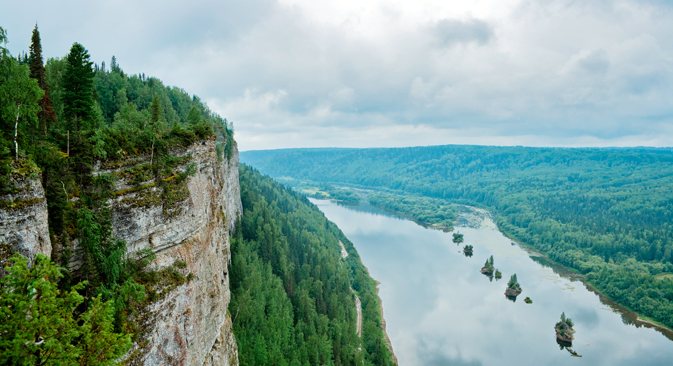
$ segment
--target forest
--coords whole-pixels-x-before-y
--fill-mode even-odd
[[[384,338],[379,300],[376,294],[376,284],[369,276],[352,244],[334,224],[325,218],[324,214],[303,196],[279,184],[248,166],[242,165],[240,169],[241,196],[244,213],[232,242],[232,257],[231,278],[232,300],[229,306],[239,347],[239,361],[244,365],[394,365]],[[363,328],[362,340],[356,333],[356,308],[354,294],[362,300]],[[339,240],[343,243],[349,255],[342,260]]]
[[[113,56],[109,64],[94,64],[84,46],[75,42],[66,57],[43,60],[39,30],[35,25],[29,54],[12,56],[4,46],[0,50],[0,193],[0,207],[7,210],[22,209],[29,203],[4,199],[23,189],[16,183],[40,176],[47,203],[52,256],[38,255],[33,264],[0,242],[0,358],[3,364],[67,365],[118,365],[123,354],[131,364],[136,354],[127,354],[133,343],[142,339],[144,330],[138,322],[139,311],[166,292],[193,279],[194,273],[185,273],[186,263],[178,261],[159,271],[150,265],[155,257],[150,248],[128,257],[125,242],[113,237],[108,199],[114,196],[114,174],[94,174],[95,161],[109,164],[143,154],[152,158],[133,172],[137,185],[152,179],[162,193],[160,199],[169,201],[195,171],[176,169],[182,161],[168,153],[170,148],[190,145],[200,140],[215,138],[217,159],[231,159],[235,146],[233,124],[210,110],[200,99],[177,87],[165,86],[158,78],[126,74]],[[383,336],[379,301],[374,280],[370,278],[351,242],[309,201],[243,165],[240,174],[244,214],[232,239],[231,300],[230,307],[242,364],[249,365],[390,365],[394,363]],[[356,333],[355,295],[361,298],[364,318],[362,340]],[[69,262],[76,249],[81,257],[81,268],[72,267]],[[348,249],[348,259],[341,259],[339,241]],[[5,44],[7,34],[0,27],[0,44]]]
[[[488,209],[496,215],[498,227],[507,235],[546,254],[550,259],[584,275],[585,279],[601,292],[645,317],[673,328],[673,224],[673,152],[669,149],[630,148],[616,149],[574,149],[445,145],[425,147],[358,149],[296,149],[243,152],[241,160],[273,177],[286,177],[313,182],[346,185],[358,188],[443,199],[454,203],[471,205]]]
[[[4,243],[0,243],[1,275],[6,274],[0,281],[0,357],[4,364],[30,364],[49,365],[64,364],[99,365],[116,364],[141,334],[135,320],[138,310],[155,299],[167,288],[181,285],[191,278],[179,261],[161,270],[151,270],[149,266],[155,256],[151,250],[142,250],[132,258],[127,256],[126,243],[113,237],[108,199],[114,196],[114,174],[93,174],[94,161],[110,162],[143,154],[151,155],[150,163],[142,165],[141,180],[155,180],[163,201],[172,199],[171,195],[194,172],[175,170],[181,160],[168,154],[170,147],[191,145],[195,141],[216,136],[218,157],[222,159],[231,158],[234,145],[232,125],[211,111],[199,99],[178,88],[165,86],[157,78],[125,74],[113,56],[109,66],[94,64],[86,48],[75,42],[65,57],[44,59],[37,24],[33,31],[29,53],[13,57],[6,48],[7,33],[0,27],[0,198],[0,206],[9,212],[31,206],[36,202],[11,200],[11,194],[19,193],[24,188],[17,183],[40,177],[45,193],[52,253],[51,258],[39,254],[32,264]],[[69,262],[74,251],[80,252],[81,266],[73,267]],[[26,312],[31,312],[31,321],[26,321]]]

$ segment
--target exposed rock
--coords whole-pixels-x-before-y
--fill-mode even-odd
[[[513,288],[507,287],[505,294],[506,296],[511,297],[515,297],[522,293],[522,289],[518,288]]]
[[[197,142],[188,148],[174,148],[170,154],[181,159],[173,169],[177,174],[193,167],[195,174],[183,181],[169,177],[158,183],[143,174],[143,165],[148,166],[151,156],[141,155],[119,161],[97,162],[93,174],[114,174],[116,195],[109,202],[112,213],[112,224],[115,237],[126,241],[129,255],[146,248],[152,249],[156,254],[155,269],[162,270],[180,261],[181,272],[192,274],[143,309],[137,320],[141,328],[139,338],[127,357],[127,363],[133,365],[238,365],[238,357],[231,319],[227,312],[230,296],[228,269],[230,258],[229,235],[242,211],[238,170],[238,152],[235,146],[231,160],[217,158],[215,149],[216,139],[211,139]],[[51,256],[52,246],[49,235],[47,205],[38,168],[28,161],[17,161],[12,174],[15,193],[0,196],[0,275],[2,277],[6,262],[16,251],[33,261],[38,252]],[[77,271],[79,264],[76,239],[70,244],[75,248],[70,268]]]
[[[563,322],[559,322],[555,325],[555,329],[557,340],[560,342],[571,344],[574,339],[573,335],[575,332],[567,323]]]
[[[228,265],[230,261],[229,234],[242,210],[238,180],[238,151],[228,160],[218,161],[215,150],[215,139],[198,142],[188,148],[171,150],[173,156],[185,158],[174,171],[184,171],[193,163],[196,173],[181,184],[164,184],[164,188],[152,180],[131,185],[129,175],[124,172],[147,163],[149,159],[136,158],[130,163],[109,164],[95,174],[116,173],[118,179],[116,184],[117,194],[110,202],[114,236],[126,241],[130,254],[150,247],[157,256],[155,265],[158,270],[171,266],[178,260],[187,263],[184,271],[193,274],[192,278],[149,305],[138,318],[143,328],[141,338],[134,346],[128,363],[140,365],[238,365],[237,350],[227,309],[230,299]],[[167,193],[161,189],[171,189]]]
[[[10,179],[14,185],[14,193],[0,196],[0,277],[4,276],[4,269],[12,255],[17,252],[28,258],[31,265],[37,254],[41,253],[50,256],[52,251],[52,247],[49,235],[47,207],[44,190],[41,183],[41,177],[36,167],[26,170],[20,169],[14,169]],[[22,160],[12,165],[28,164]]]
[[[481,273],[488,276],[492,276],[493,274],[494,269],[491,267],[482,267],[480,271],[480,273]]]
[[[220,330],[220,335],[216,340],[211,350],[204,361],[203,366],[229,366],[238,365],[238,347],[233,332],[233,324],[229,314],[227,312],[225,322]]]

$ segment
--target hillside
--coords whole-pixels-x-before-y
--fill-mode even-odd
[[[362,365],[392,365],[393,361],[383,336],[381,313],[375,283],[369,276],[352,244],[336,226],[325,218],[324,214],[304,197],[284,187],[243,164],[240,173],[243,215],[232,244],[231,286],[233,295],[229,310],[234,319],[234,331],[237,337],[242,365]],[[356,333],[356,296],[362,300],[363,326],[362,340]],[[339,242],[343,243],[349,255],[342,260]]]
[[[669,276],[673,271],[673,156],[669,149],[569,149],[470,146],[449,146],[379,149],[298,149],[244,152],[241,160],[274,177],[283,177],[430,197],[487,208],[495,213],[500,229],[508,235],[543,252],[553,260],[585,275],[587,281],[612,298],[645,316],[673,328],[673,281]]]
[[[375,286],[349,240],[311,203],[247,167],[242,167],[240,184],[237,146],[232,125],[209,109],[199,98],[146,75],[126,75],[113,57],[109,66],[93,64],[87,50],[76,42],[64,59],[51,58],[43,65],[39,33],[35,27],[30,55],[13,57],[4,48],[0,50],[0,230],[0,358],[3,364],[156,365],[308,365],[392,365],[392,355],[385,343],[380,308]],[[362,299],[362,335],[357,335],[357,298]],[[340,243],[344,244],[351,256],[342,261]],[[0,44],[6,35],[0,27]]]

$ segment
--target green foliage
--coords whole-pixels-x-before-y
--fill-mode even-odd
[[[464,240],[464,235],[458,232],[454,232],[456,233],[453,233],[453,238],[452,240],[453,242],[458,244],[463,242]]]
[[[49,126],[54,124],[56,120],[55,114],[52,106],[52,102],[49,96],[46,75],[46,71],[43,63],[42,50],[39,32],[36,24],[32,34],[29,58],[30,72],[30,77],[36,80],[39,86],[44,92],[44,93],[39,103],[41,109],[38,114],[38,118],[40,124],[39,128],[40,132],[43,136],[47,136],[47,130]]]
[[[440,227],[448,231],[453,230],[453,223],[457,217],[457,213],[453,207],[449,202],[444,200],[417,196],[409,196],[378,192],[376,193],[371,193],[367,196],[367,200],[371,205],[391,211],[410,218],[422,224],[427,224]],[[454,243],[463,243],[462,233],[460,234],[460,239]]]
[[[321,212],[304,197],[275,183],[270,179],[243,165],[240,170],[241,194],[244,214],[236,230],[236,236],[232,241],[232,255],[231,278],[232,300],[229,307],[239,348],[239,358],[242,365],[301,365],[312,364],[331,365],[388,365],[392,364],[390,353],[383,340],[379,304],[374,281],[368,276],[352,245],[335,225],[327,220]],[[363,340],[355,334],[356,310],[351,284],[363,303]],[[341,260],[339,240],[343,242],[349,254],[345,261]]]
[[[111,302],[102,302],[100,297],[93,298],[83,314],[77,310],[85,299],[76,291],[83,288],[83,283],[73,286],[69,291],[63,292],[58,289],[57,281],[62,276],[59,269],[44,255],[38,255],[33,266],[29,269],[27,259],[17,254],[12,259],[13,265],[7,268],[7,275],[0,280],[0,340],[0,357],[5,365],[62,365],[66,364],[93,365],[117,365],[116,360],[131,347],[131,337],[114,333],[112,324],[114,310]]]
[[[673,149],[571,149],[465,146],[440,146],[392,149],[307,149],[242,153],[242,159],[273,176],[342,184],[366,189],[391,190],[410,195],[421,195],[490,209],[495,214],[498,226],[505,234],[546,254],[550,259],[584,275],[587,280],[604,294],[637,312],[673,327],[673,278],[654,278],[661,273],[673,273]]]
[[[561,323],[565,323],[572,331],[573,326],[574,328],[574,323],[571,318],[566,317],[565,313],[563,312],[562,311],[561,318]]]
[[[519,286],[518,280],[516,274],[513,274],[510,279],[507,285],[508,285],[509,288],[514,289],[520,289],[520,284]]]
[[[88,130],[95,127],[93,85],[94,73],[88,52],[82,45],[74,42],[67,57],[67,66],[63,78],[63,93],[64,115],[67,122],[67,128],[72,131]]]

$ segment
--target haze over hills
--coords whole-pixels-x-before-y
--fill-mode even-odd
[[[296,149],[242,152],[241,159],[264,173],[292,184],[293,180],[335,184],[407,195],[417,195],[487,208],[496,215],[499,228],[506,234],[541,251],[556,261],[583,274],[590,283],[609,296],[630,308],[669,326],[673,326],[673,284],[669,274],[673,273],[673,159],[670,149],[653,150],[638,148],[616,149],[567,149],[446,145],[429,147],[372,149]]]

